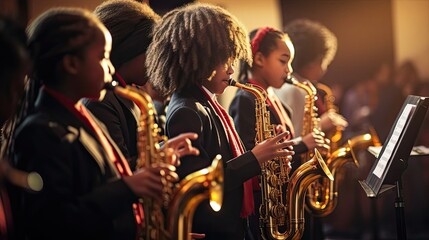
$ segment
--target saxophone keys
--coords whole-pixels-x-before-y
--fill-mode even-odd
[[[272,175],[268,176],[267,180],[269,185],[272,187],[277,187],[280,183],[280,182],[277,176],[275,175]]]
[[[276,220],[284,219],[285,217],[285,209],[284,205],[280,204],[278,204],[273,206],[272,205],[270,213],[272,217],[278,219]],[[284,225],[284,220],[283,223]]]
[[[280,191],[277,189],[271,189],[270,193],[269,194],[270,200],[275,203],[277,203],[280,195]]]
[[[277,162],[273,161],[269,161],[268,166],[269,170],[273,172],[277,172],[279,168],[279,164]]]

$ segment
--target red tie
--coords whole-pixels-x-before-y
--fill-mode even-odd
[[[230,146],[232,150],[235,157],[242,155],[244,153],[244,149],[239,139],[240,139],[235,129],[234,124],[231,118],[226,111],[217,101],[212,99],[206,92],[203,88],[202,90],[218,115],[222,123],[225,130],[226,130]],[[252,178],[243,183],[244,190],[243,199],[243,203],[240,215],[240,217],[245,218],[254,213],[254,204],[252,182]]]

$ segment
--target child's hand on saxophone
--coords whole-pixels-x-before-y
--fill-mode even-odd
[[[198,134],[194,133],[184,133],[170,139],[169,138],[166,145],[167,147],[166,151],[167,157],[168,162],[173,165],[176,166],[180,165],[180,158],[184,156],[191,155],[199,155],[199,150],[196,148],[192,146],[191,140],[195,140],[198,138]]]

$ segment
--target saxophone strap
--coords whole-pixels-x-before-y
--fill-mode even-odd
[[[241,143],[238,133],[236,132],[234,124],[231,118],[224,108],[217,102],[217,100],[210,97],[206,90],[201,87],[200,88],[204,94],[219,117],[223,126],[227,133],[229,141],[230,147],[232,150],[234,157],[238,157],[244,153],[244,149]],[[243,199],[243,203],[240,215],[240,217],[245,218],[254,213],[253,185],[253,181],[252,178],[243,183],[244,190]]]

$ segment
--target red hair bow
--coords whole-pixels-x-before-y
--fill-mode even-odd
[[[267,33],[271,31],[273,31],[277,30],[271,27],[263,27],[259,29],[258,30],[251,42],[252,52],[253,56],[259,50],[260,44],[260,43]]]

